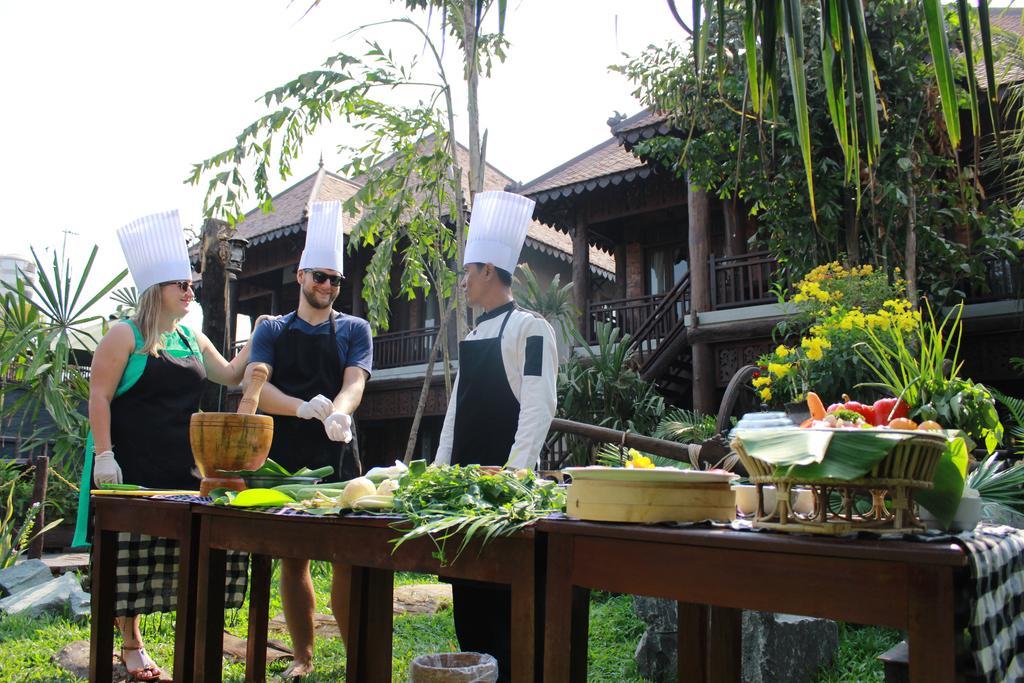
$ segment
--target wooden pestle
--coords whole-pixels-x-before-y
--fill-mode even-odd
[[[269,369],[267,365],[263,363],[257,363],[252,366],[250,374],[249,382],[239,403],[237,413],[241,415],[255,415],[258,406],[259,398],[262,389],[269,376]]]

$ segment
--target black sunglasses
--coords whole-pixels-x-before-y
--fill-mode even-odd
[[[177,286],[181,292],[186,292],[190,290],[193,286],[193,282],[189,280],[183,280],[181,281],[170,281],[161,283],[161,286],[165,286],[172,285]]]
[[[316,284],[322,284],[325,282],[329,281],[332,287],[340,287],[344,276],[338,275],[330,275],[318,270],[308,270]]]

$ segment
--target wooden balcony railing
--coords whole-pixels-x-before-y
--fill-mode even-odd
[[[389,368],[426,364],[438,332],[438,328],[422,328],[378,335],[373,340],[373,366],[375,370]]]
[[[713,310],[718,310],[776,302],[777,298],[770,290],[778,264],[775,258],[766,251],[761,251],[730,257],[710,257],[709,262],[711,305]]]
[[[967,293],[967,302],[972,303],[980,303],[1018,299],[1024,294],[1024,266],[1023,262],[1006,259],[991,258],[985,260],[986,271],[983,285],[976,285]]]
[[[607,322],[617,327],[624,333],[634,336],[639,329],[650,319],[664,295],[659,294],[627,299],[622,299],[597,302],[589,304],[589,318],[590,342],[596,342],[596,323]]]

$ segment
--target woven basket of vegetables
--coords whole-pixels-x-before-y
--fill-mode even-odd
[[[912,531],[923,527],[913,509],[913,490],[931,490],[938,466],[951,443],[944,433],[880,429],[788,429],[742,430],[735,433],[732,445],[749,474],[750,482],[760,487],[771,485],[778,489],[777,504],[775,510],[764,510],[761,502],[753,525],[791,531],[838,534],[861,530],[890,531]],[[815,506],[811,515],[800,515],[793,511],[789,498],[793,487],[809,488],[814,492]],[[854,504],[858,497],[871,501],[867,510]]]

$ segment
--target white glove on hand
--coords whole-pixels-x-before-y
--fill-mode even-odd
[[[122,484],[123,482],[121,469],[115,459],[113,451],[107,450],[94,456],[93,471],[93,479],[96,486],[103,484]]]
[[[352,420],[350,415],[339,412],[334,412],[324,420],[324,425],[326,433],[329,439],[338,442],[349,443],[352,439]]]
[[[296,416],[302,419],[317,419],[323,421],[333,412],[334,407],[331,400],[322,395],[318,395],[307,401],[302,403],[296,410]]]

